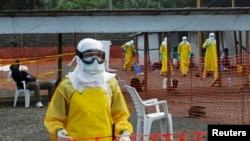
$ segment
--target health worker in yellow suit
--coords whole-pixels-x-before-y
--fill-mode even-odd
[[[125,54],[125,61],[123,66],[123,70],[126,71],[131,71],[132,69],[133,61],[132,63],[133,59],[133,55],[136,51],[135,52],[134,41],[132,40],[128,42],[127,42],[120,47],[123,49],[123,50]]]
[[[160,73],[162,76],[166,76],[168,71],[168,58],[167,54],[168,54],[167,37],[165,37],[161,44],[159,54],[160,52],[160,56],[161,66],[162,64]],[[171,69],[172,71],[172,67],[171,65]]]
[[[203,44],[202,46],[204,50],[205,48],[206,50],[204,60],[204,67],[203,74],[203,78],[206,78],[207,74],[207,72],[214,72],[214,79],[216,80],[218,77],[218,70],[217,53],[217,47],[214,33],[210,33],[209,36],[208,40],[207,38],[206,40]]]
[[[112,141],[112,135],[121,135],[118,141],[130,141],[129,135],[134,131],[131,123],[128,120],[130,113],[122,93],[115,76],[117,74],[106,72],[104,67],[105,57],[105,53],[103,48],[103,44],[99,41],[91,38],[87,38],[80,41],[78,44],[76,52],[76,61],[77,65],[74,71],[70,72],[60,83],[55,91],[47,109],[44,121],[44,124],[52,140],[63,141],[77,140],[92,141],[96,140],[101,141]]]
[[[191,55],[192,53],[192,49],[191,44],[187,41],[187,37],[185,36],[182,37],[182,41],[183,42],[179,43],[178,48],[178,59],[180,62],[180,70],[183,76],[186,77],[187,74],[189,69]]]

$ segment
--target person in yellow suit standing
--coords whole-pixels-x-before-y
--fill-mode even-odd
[[[168,71],[168,58],[167,54],[168,54],[167,37],[165,37],[160,46],[160,52],[159,50],[160,56],[161,66],[162,64],[160,73],[162,76],[166,76]]]
[[[187,74],[189,69],[191,55],[192,53],[192,49],[191,44],[187,41],[187,37],[185,36],[182,37],[182,41],[183,42],[179,43],[178,48],[178,59],[180,62],[180,70],[183,76],[186,77]]]
[[[97,140],[100,141],[112,141],[113,135],[121,135],[118,141],[131,141],[129,136],[133,131],[133,126],[128,120],[130,113],[114,73],[109,73],[105,71],[104,63],[105,61],[105,53],[103,48],[103,44],[99,41],[91,38],[87,38],[80,41],[78,44],[76,52],[76,61],[77,65],[73,72],[71,72],[60,82],[55,91],[47,109],[44,121],[44,124],[50,136],[53,140],[62,141],[78,140],[91,141]]]
[[[132,63],[133,59],[133,55],[136,51],[135,52],[134,41],[132,40],[128,42],[127,42],[120,47],[123,49],[123,50],[125,54],[125,61],[123,66],[123,70],[126,71],[131,71],[132,69],[133,61]]]
[[[204,67],[203,74],[203,78],[206,78],[207,72],[214,72],[214,79],[216,80],[218,77],[218,70],[217,53],[217,47],[214,33],[210,33],[209,36],[208,40],[207,38],[206,40],[203,44],[202,46],[204,50],[205,48],[206,50],[204,60]]]

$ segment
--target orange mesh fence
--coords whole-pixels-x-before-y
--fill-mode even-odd
[[[156,98],[168,101],[169,110],[173,115],[175,117],[193,117],[203,121],[216,123],[233,124],[249,124],[250,120],[249,118],[250,114],[249,112],[250,108],[249,79],[249,55],[242,55],[240,56],[230,56],[230,65],[223,69],[222,71],[218,70],[219,78],[215,80],[213,72],[207,72],[206,78],[202,78],[203,67],[203,62],[199,63],[201,67],[197,67],[190,65],[188,73],[186,77],[181,74],[179,65],[173,66],[172,72],[169,72],[168,76],[163,76],[160,74],[161,64],[158,62],[147,65],[149,66],[140,65],[142,73],[136,73],[136,71],[122,71],[122,58],[115,60],[111,64],[110,62],[112,68],[117,70],[116,72],[119,79],[125,81],[127,85],[131,85],[132,78],[137,78],[141,81],[137,85],[140,96],[144,99]],[[133,103],[132,102],[128,94],[124,90],[124,94],[128,103]],[[137,63],[139,59],[144,60],[144,58],[134,58],[134,62]],[[166,82],[167,88],[162,87],[165,80]],[[134,105],[130,104],[130,108],[133,109]],[[172,63],[172,59],[168,61]]]
[[[162,84],[165,77],[160,75],[160,69],[149,66],[146,71],[142,65],[141,70],[143,74],[136,74],[135,71],[123,71],[122,68],[123,63],[121,58],[110,58],[110,68],[115,69],[118,78],[125,81],[125,83],[130,85],[132,78],[138,78],[142,83],[143,79],[145,83],[141,86],[142,91],[138,91],[143,99],[156,98],[168,100],[168,105],[174,117],[183,117],[190,116],[188,113],[190,107],[199,105],[200,106],[206,107],[206,117],[201,119],[202,120],[217,122],[230,123],[245,124],[249,123],[249,89],[248,85],[249,79],[249,70],[247,64],[237,65],[232,65],[221,74],[222,79],[221,81],[223,85],[219,86],[218,82],[213,86],[210,85],[215,81],[212,73],[207,75],[207,78],[203,79],[199,76],[201,71],[199,67],[190,67],[187,77],[182,76],[178,67],[173,67],[173,74],[169,75],[172,80],[179,80],[173,88],[173,82],[169,82],[169,88],[165,89],[162,88]],[[32,74],[38,77],[39,81],[49,81],[57,79],[58,67],[57,65],[58,61],[58,55],[46,56],[42,58],[19,58],[22,64],[28,66],[28,71]],[[14,90],[14,85],[12,81],[7,79],[8,71],[1,71],[1,80],[0,84],[1,88]],[[70,69],[74,69],[67,66],[71,60],[69,59],[63,61],[63,77]],[[130,96],[124,92],[124,94],[128,103],[132,103]],[[10,65],[10,62],[15,62],[15,59],[8,59],[9,63],[0,65]],[[73,58],[73,54],[62,54],[69,58]],[[230,87],[228,87],[228,77],[230,77],[232,82]],[[236,59],[232,59],[230,64],[234,64]],[[134,62],[138,61],[135,57]],[[243,58],[243,60],[247,60],[247,58]],[[133,106],[129,107],[133,109]]]
[[[140,139],[144,137],[149,137],[149,140],[147,141],[156,141],[160,139],[163,139],[165,141],[192,141],[190,140],[195,141],[193,140],[198,141],[203,141],[207,140],[207,132],[182,132],[183,133],[166,134],[168,133],[164,134],[155,133],[148,135],[143,135],[135,134],[131,135],[131,137],[132,141],[136,141],[136,139],[140,138]],[[119,137],[115,137],[117,138],[114,140],[118,141]],[[171,138],[172,136],[172,140]],[[145,139],[144,141],[146,141]]]
[[[20,59],[20,65],[26,66],[28,70],[25,71],[27,71],[38,78],[38,81],[52,81],[57,79],[58,73],[60,71],[62,72],[62,76],[65,76],[69,71],[74,69],[69,66],[68,65],[73,57],[75,53],[65,53],[61,55],[54,55],[39,57],[21,58],[5,59],[1,59],[0,62],[1,66],[0,77],[0,83],[1,93],[4,93],[6,89],[7,90],[15,90],[15,84],[13,80],[12,79],[8,79],[9,67],[12,63],[14,63],[16,59]],[[58,67],[58,58],[61,57],[62,59],[62,67],[60,70]]]
[[[133,78],[139,79],[140,81],[137,85],[139,94],[143,100],[153,98],[157,98],[160,100],[167,100],[169,111],[172,114],[173,118],[194,118],[197,120],[209,123],[232,124],[250,124],[250,105],[249,82],[249,75],[250,71],[249,66],[249,55],[243,55],[239,56],[230,56],[230,65],[226,67],[223,71],[219,71],[219,81],[214,81],[213,72],[208,72],[206,78],[202,78],[203,61],[198,64],[200,65],[190,65],[188,73],[185,78],[181,73],[179,66],[180,65],[172,66],[173,71],[168,73],[168,76],[162,76],[160,73],[161,64],[156,62],[148,65],[140,65],[141,72],[137,74],[135,68],[131,71],[123,71],[123,58],[110,58],[110,69],[116,73],[118,80],[123,80],[126,84],[130,85]],[[38,77],[39,81],[51,81],[57,79],[58,67],[58,55],[51,55],[51,56],[19,58],[22,65],[28,66],[28,72]],[[187,131],[180,131],[174,127],[174,132],[182,132],[174,135],[176,140],[191,140],[195,139],[200,140],[206,139],[205,133],[201,132],[188,133]],[[12,80],[8,80],[7,77],[8,71],[1,71],[0,83],[1,93],[4,93],[9,90],[14,91],[15,86]],[[74,66],[70,67],[67,66],[70,62],[74,55],[74,53],[64,53],[61,55],[63,64],[62,69],[63,78],[70,70],[73,70]],[[131,98],[124,88],[122,87],[125,98],[131,112],[135,112],[134,106]],[[16,58],[11,59],[5,58],[7,59],[1,59],[1,66],[9,65],[14,62]],[[151,134],[152,140],[165,135]],[[145,60],[142,58],[133,58],[133,62],[137,64],[139,59]],[[166,82],[167,88],[163,87],[163,82]],[[172,63],[172,59],[168,61]],[[206,132],[206,129],[201,130]]]
[[[150,139],[148,140],[142,140],[145,141],[158,141],[159,139],[163,139],[165,141],[207,141],[207,132],[182,132],[184,133],[167,134],[161,134],[155,133],[148,135],[142,135],[134,134],[130,135],[131,141],[135,141],[144,137],[148,137]],[[106,136],[104,137],[86,138],[80,138],[71,140],[74,141],[87,141],[85,140],[92,141],[100,141],[104,139],[109,139],[113,137],[111,136]],[[112,141],[119,141],[120,136],[115,136],[115,139]],[[56,141],[58,140],[53,140]],[[172,136],[172,140],[171,138]]]

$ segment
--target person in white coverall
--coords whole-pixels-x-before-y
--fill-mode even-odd
[[[52,139],[55,139],[59,141],[79,140],[90,141],[112,141],[112,137],[115,135],[119,136],[119,141],[131,141],[129,136],[133,131],[133,126],[128,120],[130,113],[114,73],[110,73],[106,72],[104,66],[105,54],[102,43],[97,40],[89,38],[81,40],[78,44],[76,54],[76,61],[77,65],[73,72],[70,72],[60,83],[54,93],[45,115],[44,124]]]
[[[192,50],[191,44],[187,41],[187,37],[185,36],[182,37],[182,41],[183,42],[179,43],[178,48],[178,59],[180,62],[180,68],[181,74],[185,77],[187,74],[189,69],[190,61]]]

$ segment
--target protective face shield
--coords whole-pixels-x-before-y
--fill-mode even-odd
[[[81,70],[88,73],[93,75],[96,74],[103,72],[104,68],[105,57],[105,53],[103,50],[103,46],[101,42],[93,39],[83,39],[78,45],[76,52],[76,54],[81,61],[79,62],[78,60],[78,65],[80,66]]]
[[[185,36],[183,36],[182,40],[183,42],[187,42],[187,37]]]
[[[105,55],[102,42],[99,41],[94,39],[88,38],[84,38],[86,39],[81,40],[78,44],[76,52],[76,55],[73,60],[75,59],[77,64],[75,69],[67,75],[74,89],[81,91],[86,88],[91,87],[103,87],[106,91],[106,81],[115,76],[115,74],[106,72],[104,67],[105,63]]]
[[[105,60],[105,52],[98,50],[88,50],[84,52],[81,52],[77,50],[76,52],[78,57],[86,64],[94,64],[92,63],[96,60],[98,63],[99,64],[103,64]]]
[[[215,37],[214,33],[210,33],[209,35],[209,39],[214,40],[215,38],[213,37]]]
[[[77,55],[81,60],[83,64],[83,70],[91,74],[96,74],[103,71],[103,65],[105,61],[105,52],[98,50],[89,50],[82,52],[82,53],[77,50]]]

